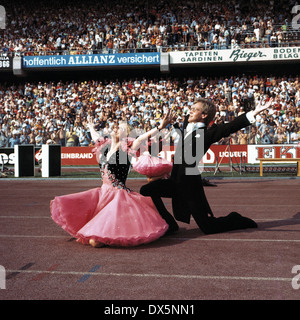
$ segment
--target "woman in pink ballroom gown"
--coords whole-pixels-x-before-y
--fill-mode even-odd
[[[138,138],[130,142],[126,139],[121,138],[123,128],[121,126],[112,136],[110,149],[106,156],[106,161],[101,170],[103,181],[102,186],[82,192],[55,197],[51,202],[50,206],[52,219],[79,242],[85,244],[89,244],[95,247],[100,247],[104,245],[125,247],[130,246],[135,246],[148,243],[156,240],[165,234],[168,229],[168,225],[158,212],[150,197],[146,197],[127,188],[125,184],[130,165],[128,153],[138,149],[141,143],[151,136],[156,134],[171,121],[169,112],[164,118],[160,126],[145,133]],[[96,144],[94,151],[98,162],[103,149],[107,147],[107,143],[95,130],[91,119],[88,124],[92,137]]]

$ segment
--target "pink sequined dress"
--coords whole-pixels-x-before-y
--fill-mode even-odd
[[[125,184],[130,165],[127,150],[120,149],[113,153],[110,157],[101,170],[102,174],[103,182],[102,186],[100,187],[77,193],[55,197],[51,202],[50,206],[52,219],[66,231],[80,242],[88,245],[90,238],[110,246],[135,246],[148,243],[156,240],[165,234],[168,228],[168,225],[158,212],[150,197],[146,197],[127,188]],[[102,147],[96,147],[97,159],[99,159],[99,151]]]

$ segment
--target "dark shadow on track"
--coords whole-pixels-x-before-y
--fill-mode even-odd
[[[283,226],[296,225],[300,225],[300,212],[298,212],[290,219],[277,220],[271,221],[260,222],[258,225],[258,230],[266,231],[282,231],[286,232],[290,231],[295,232],[300,232],[300,227],[299,230],[289,230],[285,229],[283,230],[277,229],[273,229],[274,228]],[[272,230],[269,230],[267,229],[271,229],[272,227]]]

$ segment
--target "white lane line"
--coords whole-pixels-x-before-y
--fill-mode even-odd
[[[256,206],[263,207],[274,207],[272,206],[281,207],[297,207],[297,209],[299,205],[298,203],[294,204],[268,204],[240,204],[236,203],[233,205],[240,207],[258,207]],[[49,204],[24,204],[24,206],[28,207],[45,206],[49,207]],[[227,206],[233,207],[232,203],[228,204],[222,204],[218,205],[216,204],[212,204],[212,207],[229,207]],[[11,206],[15,206],[18,204],[14,203],[1,203],[1,206],[6,207]]]
[[[65,236],[53,235],[19,235],[13,234],[15,235],[10,235],[0,234],[0,238],[42,238],[64,238],[68,239],[72,236],[70,235],[69,237],[64,235]]]
[[[250,276],[246,277],[240,276],[223,276],[213,275],[209,276],[199,275],[192,275],[170,274],[156,274],[152,273],[148,274],[144,273],[119,273],[111,272],[113,273],[101,272],[93,272],[88,275],[95,276],[107,276],[112,277],[110,276],[121,277],[132,277],[155,278],[171,278],[188,279],[211,280],[241,280],[246,281],[244,280],[255,281],[282,281],[291,282],[293,278],[273,277],[260,277]],[[82,272],[70,271],[58,271],[36,270],[11,270],[9,269],[5,272],[11,273],[15,272],[31,274],[41,273],[45,274],[60,275],[84,275],[88,273],[86,271]]]
[[[51,219],[51,216],[17,216],[11,215],[9,216],[5,215],[1,216],[0,214],[0,220],[1,218],[6,219]],[[300,219],[288,218],[289,219],[275,218],[254,218],[256,222],[257,221],[296,221],[300,221]],[[191,219],[192,220],[194,220],[192,216]]]
[[[229,241],[248,242],[296,242],[296,243],[300,242],[300,239],[252,239],[234,238],[227,239],[227,238],[222,239],[216,238],[173,238],[169,238],[165,237],[160,239],[165,239],[178,240],[178,241],[182,240],[189,241],[187,240],[196,241],[224,241],[231,242]]]
[[[48,216],[16,216],[10,215],[12,216],[0,216],[0,218],[8,219],[12,218],[10,219],[49,219],[52,217]]]
[[[233,241],[238,242],[236,241],[245,242],[296,242],[296,243],[300,242],[300,239],[254,239],[232,238],[202,238],[204,237],[197,238],[175,237],[163,237],[158,240],[167,240],[182,241],[180,240],[189,241],[187,240],[196,241],[226,241],[228,242]],[[42,238],[40,239],[47,238],[63,238],[68,239],[72,236],[56,235],[15,235],[17,234],[12,235],[6,234],[8,235],[2,234],[0,234],[0,238]]]
[[[44,204],[46,203],[42,204],[44,203],[40,204],[42,203],[29,204],[31,203],[27,204],[22,204],[22,206],[28,207],[32,208],[30,207],[44,206],[49,207],[49,204],[48,203]],[[3,206],[3,208],[19,205],[20,204],[14,203],[3,203],[2,201],[1,206]]]
[[[297,207],[300,205],[298,204],[279,204],[268,204],[270,203],[264,204],[241,204],[235,203],[234,206],[251,207],[258,207],[256,206],[263,207],[269,207],[273,206],[280,207]],[[226,207],[228,206],[233,207],[232,203],[230,204],[222,204],[218,205],[216,204],[212,204],[212,207]]]

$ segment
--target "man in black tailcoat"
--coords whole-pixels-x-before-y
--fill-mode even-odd
[[[241,115],[229,123],[216,125],[215,124],[208,128],[209,123],[213,120],[216,112],[216,107],[211,101],[201,98],[196,100],[191,108],[190,113],[185,119],[182,131],[177,128],[180,137],[174,157],[173,167],[170,178],[153,181],[143,186],[140,191],[142,195],[151,197],[159,212],[169,225],[169,234],[178,230],[178,225],[175,220],[187,223],[190,223],[190,216],[192,215],[200,229],[206,234],[218,233],[233,230],[249,228],[256,228],[257,224],[252,220],[241,215],[235,212],[232,212],[226,216],[215,218],[205,195],[201,175],[198,166],[201,159],[212,144],[229,135],[255,122],[255,116],[270,106],[272,102],[272,99],[264,105],[259,104],[254,110]],[[172,198],[172,205],[174,217],[168,212],[163,203],[162,197]]]

